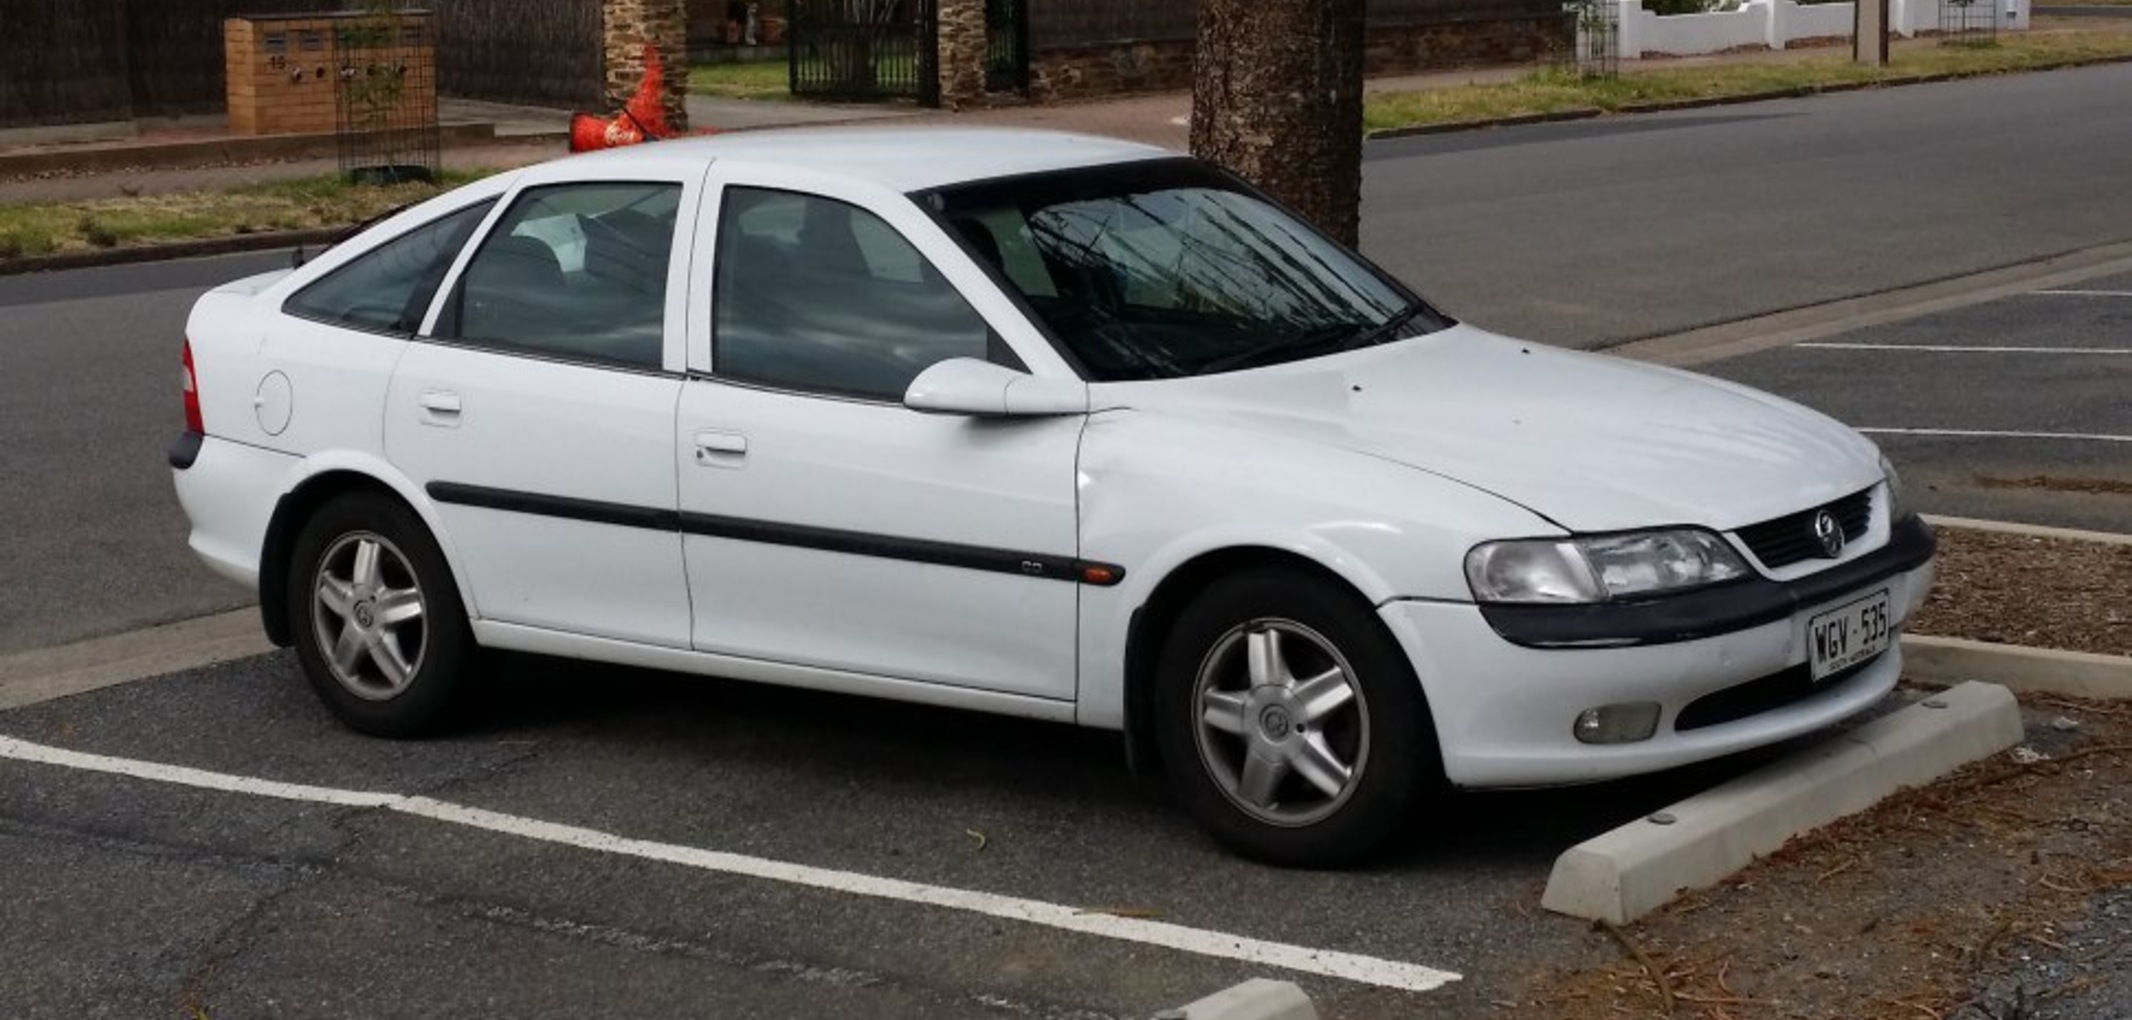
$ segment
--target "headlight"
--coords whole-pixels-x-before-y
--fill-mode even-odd
[[[1565,539],[1519,540],[1483,543],[1466,554],[1465,569],[1470,588],[1478,601],[1505,603],[1586,603],[1657,594],[1747,577],[1749,567],[1716,533],[1699,529],[1680,529]]]
[[[1883,454],[1880,459],[1880,466],[1883,471],[1888,494],[1889,510],[1888,519],[1891,525],[1899,522],[1909,516],[1910,510],[1907,504],[1900,476],[1893,463]]]

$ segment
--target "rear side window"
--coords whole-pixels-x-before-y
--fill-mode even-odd
[[[284,304],[286,314],[325,323],[387,333],[410,334],[415,331],[456,255],[494,204],[491,200],[460,210],[386,242],[293,294]]]
[[[600,183],[529,188],[509,209],[483,241],[462,274],[448,318],[437,325],[438,336],[500,350],[636,368],[658,369],[662,363],[667,283],[682,187],[676,183]]]

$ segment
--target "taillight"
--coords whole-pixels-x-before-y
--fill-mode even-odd
[[[183,374],[183,407],[186,429],[192,433],[205,434],[204,422],[201,409],[193,357],[188,338],[184,346],[182,358]]]

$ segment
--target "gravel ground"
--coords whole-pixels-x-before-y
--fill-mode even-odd
[[[2043,538],[1952,528],[1941,528],[1938,581],[1912,626],[1917,633],[2132,657],[2132,546]]]
[[[1665,1017],[1680,1020],[2125,1020],[2132,1012],[2132,705],[2039,697],[2023,700],[2029,739],[2023,746],[1802,837],[1711,890],[1693,894],[1625,929],[1592,933],[1595,943],[1614,943],[1616,966],[1536,974],[1518,1000],[1497,1003],[1502,1018],[1572,1020]]]
[[[2085,916],[2051,926],[2054,946],[2039,942],[2021,950],[2019,964],[1978,992],[1976,997],[1948,1020],[2123,1020],[2132,1001],[2132,888],[2122,887],[2103,893]]]

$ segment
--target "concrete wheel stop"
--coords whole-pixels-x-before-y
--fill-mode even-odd
[[[1156,1014],[1155,1020],[1318,1020],[1319,1016],[1312,1002],[1299,986],[1291,982],[1254,978],[1179,1008],[1166,1010]]]
[[[1557,859],[1541,903],[1548,911],[1622,925],[1661,907],[1685,891],[1711,886],[1800,834],[1866,808],[1901,789],[1924,785],[1960,766],[2012,748],[2024,738],[2021,715],[2013,694],[2003,686],[1972,682],[1957,686],[1570,848]]]

